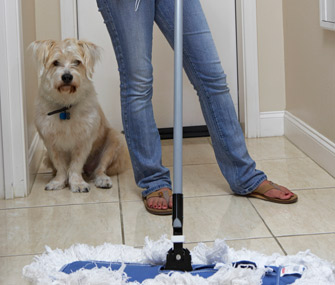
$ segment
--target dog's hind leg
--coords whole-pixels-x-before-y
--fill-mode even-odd
[[[124,171],[129,168],[130,168],[131,164],[128,150],[125,141],[123,144],[122,142],[118,150],[118,151],[114,157],[113,161],[107,169],[106,172],[107,175],[111,176],[122,173]]]
[[[121,162],[125,159],[125,153],[126,146],[124,141],[122,140],[123,138],[113,130],[110,129],[107,135],[105,145],[100,157],[100,161],[98,166],[94,172],[95,176],[95,183],[96,187],[103,188],[112,188],[112,180],[111,176],[116,175],[124,170],[124,163]]]
[[[103,188],[108,189],[112,187],[113,186],[112,182],[112,178],[110,176],[106,175],[106,170],[112,162],[116,152],[115,151],[115,146],[113,143],[107,142],[106,145],[107,145],[103,150],[101,154],[100,161],[98,166],[95,170],[94,172],[95,182],[95,186],[99,188]]]

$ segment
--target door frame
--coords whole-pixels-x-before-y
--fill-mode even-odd
[[[239,108],[240,122],[247,138],[254,138],[260,136],[260,121],[259,98],[259,87],[258,64],[258,47],[257,24],[257,5],[256,0],[236,0],[236,26],[237,34],[238,64]]]
[[[2,136],[2,147],[1,152],[3,171],[0,176],[3,180],[0,186],[4,185],[4,188],[0,188],[0,197],[7,199],[26,196],[28,192],[28,185],[29,181],[28,172],[28,154],[26,130],[25,98],[24,93],[23,56],[23,43],[21,23],[21,0],[0,0],[0,62],[0,118]]]

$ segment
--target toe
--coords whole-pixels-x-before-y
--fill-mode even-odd
[[[173,208],[173,202],[172,197],[171,195],[169,202],[169,206],[168,204],[169,208]]]
[[[161,209],[165,209],[164,210],[168,208],[167,203],[165,199],[161,199]]]
[[[267,180],[265,181],[263,181],[261,185],[264,184],[268,184],[274,187],[263,194],[265,195],[265,196],[273,198],[282,199],[284,200],[289,199],[294,195],[290,190],[283,186],[275,184]]]
[[[158,203],[158,199],[156,198],[151,198],[153,199],[152,208],[157,209]]]
[[[272,189],[267,192],[266,193],[265,195],[269,197],[281,199],[289,199],[292,195],[292,193],[290,192],[284,192],[280,190],[276,189]]]
[[[150,208],[154,208],[155,198],[149,198],[147,201],[147,203]]]
[[[158,199],[157,200],[157,209],[159,209],[159,211],[162,207],[162,199],[160,198]]]
[[[169,208],[172,208],[173,206],[172,195],[169,200],[169,201],[162,197],[151,197],[146,199],[147,201],[147,206],[150,208],[160,210],[165,210]],[[164,188],[160,190],[168,190],[170,189]]]

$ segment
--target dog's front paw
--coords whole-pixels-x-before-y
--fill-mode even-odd
[[[112,188],[113,184],[112,183],[112,178],[106,175],[102,175],[95,178],[95,186],[99,188],[103,188],[107,189]]]
[[[45,186],[45,190],[49,190],[47,191],[54,190],[58,190],[62,189],[66,187],[66,181],[62,181],[54,179],[52,180]]]
[[[86,193],[90,191],[90,185],[87,183],[83,181],[84,182],[78,183],[72,183],[70,184],[70,188],[72,192],[76,193],[80,192],[83,193],[87,192]]]

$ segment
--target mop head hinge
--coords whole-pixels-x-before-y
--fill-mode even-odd
[[[182,243],[180,244],[175,244],[174,248],[172,250],[172,248],[168,251],[166,264],[164,268],[164,270],[168,270],[187,271],[192,271],[193,269],[191,263],[191,255],[189,250],[182,247]]]

